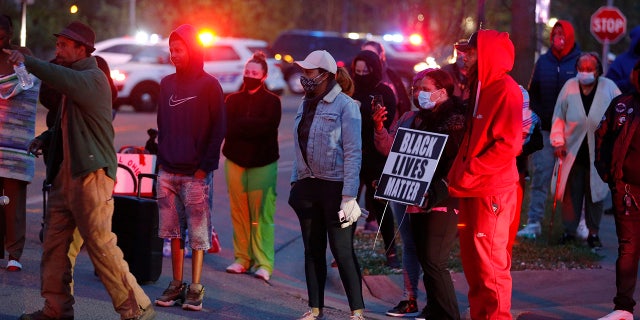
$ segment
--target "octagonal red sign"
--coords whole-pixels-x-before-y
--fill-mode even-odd
[[[607,39],[610,43],[614,43],[618,41],[626,34],[627,22],[626,18],[618,8],[610,6],[602,6],[591,17],[591,24],[590,29],[592,34],[599,42],[604,43]]]

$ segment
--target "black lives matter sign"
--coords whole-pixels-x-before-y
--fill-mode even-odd
[[[376,190],[375,197],[405,204],[421,206],[425,200],[424,196],[430,184],[448,137],[447,135],[404,128],[398,128],[394,141]]]

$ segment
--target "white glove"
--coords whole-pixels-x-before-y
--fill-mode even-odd
[[[352,224],[357,221],[361,214],[360,206],[358,205],[355,197],[343,196],[342,201],[340,206],[339,217],[341,224],[341,228],[345,228],[350,226]]]

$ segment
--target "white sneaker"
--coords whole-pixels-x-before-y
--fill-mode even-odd
[[[524,228],[517,232],[517,237],[519,237],[533,239],[537,238],[541,233],[541,226],[540,222],[535,222],[537,223],[531,223],[527,224]]]
[[[228,273],[237,274],[241,274],[246,272],[247,271],[245,267],[238,263],[234,262],[226,268],[226,272]]]
[[[616,310],[603,317],[598,319],[599,320],[633,320],[633,314],[625,310]]]
[[[576,235],[579,239],[584,240],[586,240],[589,235],[589,230],[586,225],[584,218],[582,219],[581,219],[579,224],[576,230]]]
[[[22,270],[23,267],[22,267],[21,263],[16,260],[9,260],[6,269],[8,271],[13,272]]]
[[[254,276],[265,281],[269,281],[270,277],[270,276],[269,272],[265,269],[264,268],[260,268],[255,272]]]

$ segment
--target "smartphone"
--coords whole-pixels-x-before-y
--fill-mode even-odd
[[[373,113],[380,109],[384,104],[382,95],[372,95],[372,103],[371,101],[372,113]]]
[[[338,213],[339,218],[339,222],[346,222],[346,218],[345,214],[343,210],[339,210]]]

